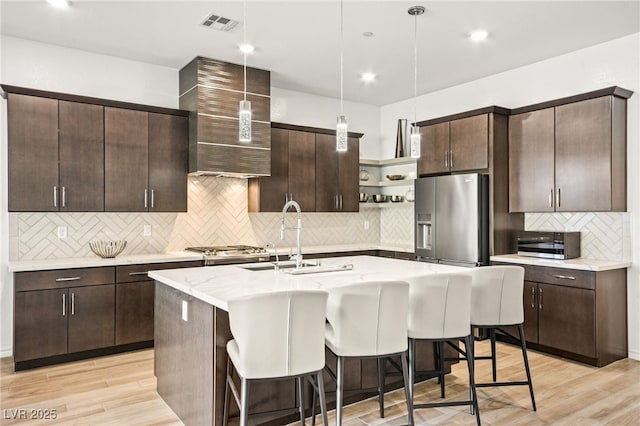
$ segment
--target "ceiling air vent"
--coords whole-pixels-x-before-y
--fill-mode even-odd
[[[228,32],[232,30],[236,27],[239,22],[232,20],[228,18],[222,17],[216,14],[212,13],[204,19],[201,25],[217,30]]]

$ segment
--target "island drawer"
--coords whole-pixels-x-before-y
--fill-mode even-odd
[[[73,287],[112,284],[115,282],[115,267],[98,267],[94,268],[80,268],[38,271],[20,272],[15,273],[14,278],[15,292],[23,292],[37,290],[55,289]]]

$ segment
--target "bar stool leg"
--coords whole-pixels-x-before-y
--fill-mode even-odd
[[[408,372],[409,380],[409,399],[413,405],[414,398],[415,366],[415,340],[409,337],[408,348],[408,354],[409,374]]]
[[[250,381],[246,379],[242,378],[241,389],[241,396],[240,419],[240,426],[248,426],[248,418],[249,396],[249,385]]]
[[[384,418],[385,413],[384,412],[384,398],[385,388],[386,364],[386,358],[377,358],[378,378],[379,407],[380,418]]]
[[[471,397],[472,404],[471,409],[472,414],[475,413],[477,425],[480,426],[481,425],[479,413],[477,395],[474,376],[475,371],[474,368],[473,340],[473,335],[465,337],[465,348],[466,352],[469,375],[469,382]]]
[[[300,420],[300,424],[303,426],[305,425],[304,404],[304,393],[303,378],[304,377],[300,376],[296,378],[298,391],[299,406]]]
[[[344,388],[344,357],[338,355],[337,360],[337,371],[336,376],[337,380],[336,389],[336,422],[337,426],[342,426],[342,409]]]
[[[532,402],[533,411],[537,411],[532,383],[530,370],[529,366],[524,333],[523,324],[518,325],[519,338],[521,343],[521,347],[523,355],[523,359],[525,366],[526,373]]]
[[[412,388],[412,383],[409,378],[409,374],[410,368],[408,364],[407,358],[408,354],[406,353],[401,354],[403,375],[406,401],[408,413],[408,426],[414,426],[412,391],[409,389]]]
[[[498,381],[497,380],[497,376],[496,353],[496,337],[495,328],[491,328],[490,331],[491,354],[492,370],[492,377],[494,382]]]
[[[229,412],[229,396],[230,386],[229,381],[231,380],[230,365],[231,363],[230,358],[227,358],[226,372],[225,387],[224,397],[223,414],[223,426],[227,426],[228,422]]]
[[[323,375],[323,371],[321,369],[317,374],[317,384],[320,402],[321,410],[323,421],[323,426],[328,426],[328,421],[326,403],[326,399],[324,387]],[[315,392],[314,397],[315,399]]]
[[[438,368],[439,370],[439,379],[441,390],[441,398],[445,398],[445,372],[444,350],[445,346],[443,341],[439,341],[437,344],[439,356]]]

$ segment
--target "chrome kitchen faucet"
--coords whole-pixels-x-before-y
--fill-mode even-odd
[[[299,269],[302,265],[301,241],[302,227],[302,223],[301,210],[299,205],[295,200],[291,200],[286,202],[282,210],[281,220],[280,237],[281,241],[285,239],[285,230],[290,229],[297,229],[297,253],[295,256],[296,265],[296,269]],[[297,213],[297,224],[296,228],[285,228],[285,215],[287,211],[290,207],[294,207]]]

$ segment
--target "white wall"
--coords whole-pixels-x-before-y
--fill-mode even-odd
[[[634,91],[634,95],[628,100],[628,138],[627,145],[628,177],[628,211],[631,216],[631,249],[634,262],[628,273],[628,316],[629,356],[640,360],[640,149],[640,33],[605,43],[454,87],[435,92],[418,98],[417,117],[418,121],[492,105],[496,105],[513,108],[582,93],[616,85]],[[413,99],[381,107],[381,154],[383,158],[391,158],[393,154],[397,118],[413,116]]]
[[[335,128],[337,116],[340,110],[340,103],[339,99],[325,97],[273,87],[272,86],[271,117],[272,121],[306,126],[332,129]],[[348,122],[349,132],[364,133],[360,146],[360,158],[375,159],[380,158],[379,148],[380,116],[380,108],[376,106],[344,101],[344,112]]]

